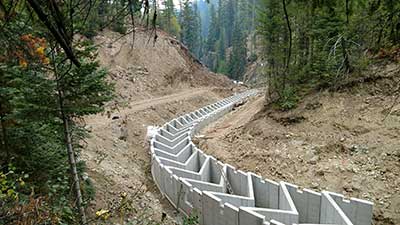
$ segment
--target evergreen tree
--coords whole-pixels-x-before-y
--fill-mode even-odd
[[[213,71],[215,71],[216,65],[216,60],[217,60],[215,52],[216,45],[218,38],[218,34],[217,29],[219,28],[219,24],[214,5],[211,5],[210,10],[210,24],[209,28],[208,35],[206,42],[205,50],[206,54],[206,65]]]
[[[199,35],[201,31],[200,28],[200,22],[199,15],[197,11],[197,6],[192,4],[189,0],[187,0],[183,3],[181,29],[182,27],[181,34],[181,40],[195,56],[199,57],[200,47],[201,41],[200,36],[202,35]]]
[[[60,223],[73,224],[86,222],[84,207],[91,196],[86,192],[89,183],[81,181],[81,174],[84,169],[84,163],[75,159],[79,152],[81,142],[85,135],[85,129],[74,122],[86,115],[100,112],[103,104],[110,99],[111,89],[105,79],[106,74],[95,61],[95,49],[89,44],[75,41],[73,46],[70,38],[74,36],[75,29],[82,28],[81,21],[64,21],[59,18],[65,18],[62,12],[68,10],[57,5],[47,9],[47,5],[39,5],[37,1],[30,0],[28,5],[14,8],[11,14],[1,14],[0,27],[0,40],[3,47],[0,51],[0,143],[1,151],[0,156],[2,190],[0,194],[0,224],[17,224],[20,217],[11,213],[15,208],[25,209],[24,204],[31,204],[32,197],[41,211],[29,216],[36,223],[53,223],[55,218],[59,218]],[[8,176],[16,176],[22,174],[18,179],[21,183],[16,186],[7,186],[3,179]],[[76,215],[75,211],[81,213],[80,220]],[[42,16],[51,11],[50,17]],[[76,211],[71,208],[77,203]],[[8,4],[4,7],[14,7]],[[4,191],[9,194],[3,196]],[[69,190],[72,185],[74,190]],[[21,213],[28,214],[22,210]]]
[[[166,0],[166,1],[162,3],[164,4],[164,8],[161,12],[160,19],[159,18],[158,22],[160,25],[160,27],[170,34],[179,37],[180,31],[181,33],[180,28],[181,29],[177,19],[174,5],[173,0]]]
[[[246,38],[244,32],[242,31],[242,27],[241,24],[238,20],[235,24],[234,30],[234,34],[232,42],[232,51],[229,58],[229,74],[230,78],[237,80],[240,80],[246,69],[247,57]]]
[[[225,42],[224,29],[221,30],[221,35],[217,43],[217,55],[218,59],[223,60],[225,60],[226,56],[226,47]]]
[[[193,31],[195,34],[195,41],[194,39],[195,44],[194,54],[198,57],[196,58],[201,58],[202,54],[201,56],[203,45],[203,39],[201,33],[201,19],[198,7],[197,1],[196,0],[193,4],[194,17],[193,26]]]
[[[214,52],[215,50],[216,43],[218,39],[218,34],[219,24],[216,12],[214,5],[211,5],[210,10],[210,26],[209,28],[207,40],[206,51]]]
[[[175,15],[174,6],[173,0],[166,0],[164,3],[165,7],[164,12],[166,20],[166,24],[167,30],[170,26],[171,28],[171,21],[173,16]]]
[[[228,74],[229,73],[228,66],[226,62],[226,52],[224,31],[222,28],[221,33],[221,35],[217,43],[217,67],[216,72],[224,74]]]
[[[334,86],[353,72],[362,69],[367,59],[363,52],[368,51],[374,52],[381,48],[399,44],[396,34],[398,20],[393,23],[392,18],[399,16],[400,3],[392,1],[340,1],[336,0],[330,1],[283,1],[262,0],[259,15],[259,19],[257,31],[262,40],[264,49],[263,54],[267,62],[266,72],[269,83],[269,90],[275,93],[282,102],[294,102],[296,92],[304,86],[310,86],[325,87]],[[388,23],[384,23],[375,16],[387,18]],[[291,108],[294,104],[290,103],[285,105]],[[378,26],[377,21],[381,21]]]
[[[239,74],[236,72],[244,73],[243,65],[246,65],[247,55],[247,46],[246,39],[250,34],[255,32],[248,28],[251,21],[248,15],[253,8],[249,8],[251,4],[247,1],[241,0],[217,0],[217,11],[212,3],[210,7],[210,25],[207,38],[205,52],[205,56],[203,59],[209,68],[213,71],[231,75],[234,73],[236,78],[240,78],[243,74]],[[240,60],[240,66],[236,65],[233,61]],[[236,27],[236,23],[240,24],[240,29]],[[235,60],[230,60],[231,56],[236,58]],[[238,56],[243,57],[239,60]],[[235,31],[240,30],[240,33]],[[227,56],[226,52],[229,52]]]
[[[232,46],[233,38],[234,34],[234,30],[235,26],[234,27],[236,15],[235,6],[236,0],[227,0],[226,6],[225,7],[221,14],[222,14],[223,18],[223,27],[225,28],[225,32],[226,42],[227,46]]]

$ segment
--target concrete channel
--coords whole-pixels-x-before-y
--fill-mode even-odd
[[[200,225],[260,225],[307,224],[370,225],[372,221],[373,202],[352,198],[348,198],[340,194],[324,191],[320,193],[307,189],[301,189],[297,186],[283,181],[278,182],[263,178],[253,173],[238,170],[231,165],[225,164],[206,154],[192,143],[192,137],[203,128],[229,112],[237,105],[246,101],[252,96],[257,94],[257,90],[250,90],[232,96],[172,120],[159,128],[157,134],[152,138],[150,147],[152,160],[151,171],[155,182],[161,192],[170,202],[174,207],[187,216],[198,215]]]

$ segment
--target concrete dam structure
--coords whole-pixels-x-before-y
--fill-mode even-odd
[[[297,186],[283,181],[277,182],[263,178],[253,173],[244,172],[217,160],[213,157],[206,154],[194,145],[191,138],[203,128],[232,110],[236,105],[247,101],[249,97],[256,95],[258,91],[250,90],[227,98],[172,120],[159,129],[151,141],[152,174],[155,182],[161,192],[171,203],[177,209],[186,215],[198,215],[200,225],[274,225],[309,224],[366,225],[370,225],[372,221],[373,202],[352,198],[347,198],[340,194],[324,191],[320,193],[307,189],[301,189]]]

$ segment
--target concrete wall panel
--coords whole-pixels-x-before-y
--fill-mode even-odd
[[[217,160],[213,157],[207,155],[193,145],[191,138],[206,126],[220,118],[238,105],[244,102],[251,96],[256,95],[257,91],[251,90],[246,92],[240,93],[177,118],[158,129],[158,134],[150,141],[151,169],[153,179],[163,195],[170,201],[173,206],[186,215],[198,214],[200,225],[248,225],[323,224],[360,225],[370,225],[372,220],[372,211],[373,203],[355,198],[346,199],[342,195],[329,192],[318,193],[307,189],[300,189],[295,185],[284,182],[277,182],[262,178],[252,173],[247,173],[236,169]]]

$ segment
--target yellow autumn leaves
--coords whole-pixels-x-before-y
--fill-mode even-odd
[[[16,199],[18,198],[18,193],[16,190],[18,186],[20,187],[24,187],[25,185],[25,183],[21,176],[16,179],[15,180],[7,176],[7,174],[5,174],[2,172],[0,172],[0,200],[5,198]]]
[[[36,37],[31,34],[26,34],[19,37],[22,43],[19,47],[18,45],[16,52],[15,50],[15,56],[17,57],[19,64],[22,68],[26,68],[29,64],[36,63],[44,64],[45,65],[49,64],[49,60],[46,56],[46,49],[47,47],[46,40],[43,38]]]
[[[99,219],[100,218],[104,220],[107,220],[110,216],[110,210],[101,209],[100,211],[99,209],[96,213],[96,215]]]

